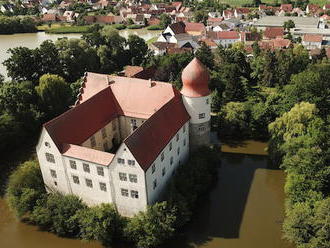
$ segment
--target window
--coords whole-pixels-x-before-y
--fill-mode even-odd
[[[55,170],[50,170],[51,175],[53,178],[57,178],[57,175]]]
[[[128,160],[128,165],[130,165],[134,166],[135,164],[135,160]]]
[[[205,118],[205,113],[200,113],[199,115],[199,119],[201,119]]]
[[[45,156],[46,156],[46,160],[51,163],[55,163],[54,155],[49,153],[46,153]]]
[[[107,136],[106,129],[104,128],[102,128],[101,133],[102,134],[102,138],[106,138]]]
[[[162,175],[163,177],[166,173],[166,169],[165,166],[162,170]]]
[[[72,178],[74,183],[76,184],[80,184],[79,177],[78,176],[74,176],[73,174]]]
[[[119,179],[122,181],[127,181],[127,175],[128,174],[124,173],[119,172]]]
[[[138,191],[132,190],[131,191],[131,197],[134,198],[139,198],[138,193]]]
[[[177,152],[178,156],[180,153],[180,147],[178,147]]]
[[[170,160],[170,165],[174,164],[173,163],[173,157],[171,157]]]
[[[161,155],[161,161],[165,160],[164,159],[164,152],[162,152]]]
[[[88,179],[85,179],[86,185],[88,187],[92,188],[93,186],[92,180]]]
[[[121,188],[121,195],[127,197],[129,196],[128,190],[126,189]]]
[[[90,139],[91,145],[93,147],[97,146],[96,145],[95,135],[94,137],[93,135]]]
[[[183,128],[183,133],[185,133],[186,129],[186,125],[184,125]]]
[[[202,127],[197,128],[200,130],[198,131],[205,131],[206,129],[206,128],[202,126]]]
[[[100,176],[104,176],[104,169],[101,167],[97,167],[97,174]]]
[[[155,172],[156,168],[155,164],[153,164],[152,167],[152,174]]]
[[[68,161],[70,162],[70,166],[71,168],[76,170],[77,169],[76,164],[76,162],[72,160]]]
[[[115,120],[112,124],[112,128],[114,132],[116,129],[116,125]]]
[[[157,180],[156,178],[153,182],[153,188],[154,190],[157,186]]]
[[[49,148],[51,147],[49,143],[50,142],[45,142],[45,146]]]
[[[101,183],[99,183],[100,189],[101,191],[105,191],[106,192],[107,191],[106,187],[106,183],[99,182]]]
[[[121,158],[117,158],[117,162],[120,164],[125,164],[125,160]]]
[[[83,163],[83,169],[85,172],[90,173],[90,169],[89,164]]]
[[[209,99],[207,97],[206,102],[207,106],[209,103]]]
[[[180,140],[179,139],[179,134],[177,132],[176,137],[176,141]]]
[[[172,142],[170,142],[169,145],[169,151],[173,150],[172,149]]]
[[[185,147],[186,143],[186,139],[185,138],[183,144]]]
[[[131,119],[131,123],[134,127],[135,125],[136,127],[137,123],[136,119]]]
[[[129,178],[130,182],[135,183],[137,183],[137,175],[133,174],[129,174]]]
[[[56,180],[55,182],[54,180],[54,185],[57,186],[58,185]]]

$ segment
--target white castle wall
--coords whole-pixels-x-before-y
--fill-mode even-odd
[[[148,204],[152,204],[156,202],[163,191],[169,180],[173,175],[177,167],[181,164],[185,163],[188,157],[189,153],[189,121],[176,133],[180,135],[179,136],[179,140],[176,142],[176,134],[175,134],[171,140],[157,157],[153,164],[155,165],[155,170],[156,171],[152,172],[152,165],[146,172],[146,183],[148,198]],[[155,188],[153,187],[153,183],[156,178],[157,182],[157,187]],[[164,151],[164,159],[165,160],[161,161],[161,155]],[[164,176],[161,174],[164,167],[166,172]],[[170,163],[171,157],[173,157],[173,164]],[[172,148],[170,151],[170,142],[172,144]],[[180,154],[177,153],[179,147],[180,149]]]
[[[182,96],[183,102],[185,107],[191,118],[190,123],[194,124],[198,124],[202,123],[207,122],[210,120],[210,116],[211,106],[210,108],[211,98],[209,94],[208,96],[192,98],[193,97]],[[200,118],[199,114],[203,114],[204,113],[205,118]]]

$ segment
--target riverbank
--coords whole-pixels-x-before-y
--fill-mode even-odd
[[[268,143],[258,141],[250,140],[245,140],[247,141],[243,141],[228,143],[222,144],[221,149],[222,152],[229,153],[247,154],[254,155],[264,155],[264,156],[268,155]]]

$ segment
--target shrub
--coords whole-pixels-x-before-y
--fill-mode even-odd
[[[152,26],[148,26],[147,29],[148,30],[163,30],[163,27],[159,25],[150,25]]]
[[[79,224],[77,216],[75,215],[78,211],[86,208],[86,205],[82,203],[81,199],[76,196],[72,195],[63,195],[56,193],[50,194],[46,197],[44,199],[38,200],[37,205],[34,209],[31,216],[32,221],[36,224],[44,229],[55,233],[60,236],[65,236],[74,237],[78,236],[79,232]]]
[[[80,237],[85,240],[96,240],[101,241],[105,245],[111,244],[112,240],[117,237],[121,236],[123,222],[123,218],[119,215],[113,205],[107,204],[101,204],[101,205],[89,208],[84,209],[78,212],[77,216],[80,228]]]
[[[143,27],[142,25],[134,24],[130,25],[128,25],[127,28],[130,29],[139,29]]]
[[[7,198],[10,206],[15,212],[18,217],[22,217],[32,211],[34,206],[36,202],[45,192],[44,184],[39,166],[36,161],[27,161],[18,167],[12,174],[9,179],[7,190]]]
[[[122,30],[127,28],[126,27],[124,24],[116,24],[112,25],[112,27],[118,30]]]
[[[129,220],[127,225],[125,229],[125,234],[127,235],[128,239],[134,241],[137,245],[137,246],[142,248],[147,247],[154,247],[161,244],[161,243],[170,238],[174,234],[175,228],[174,229],[176,218],[176,209],[171,207],[165,202],[161,202],[148,207],[147,212],[141,212]]]

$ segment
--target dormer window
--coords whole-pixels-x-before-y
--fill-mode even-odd
[[[201,119],[205,118],[205,113],[200,113],[199,115],[199,119]]]

